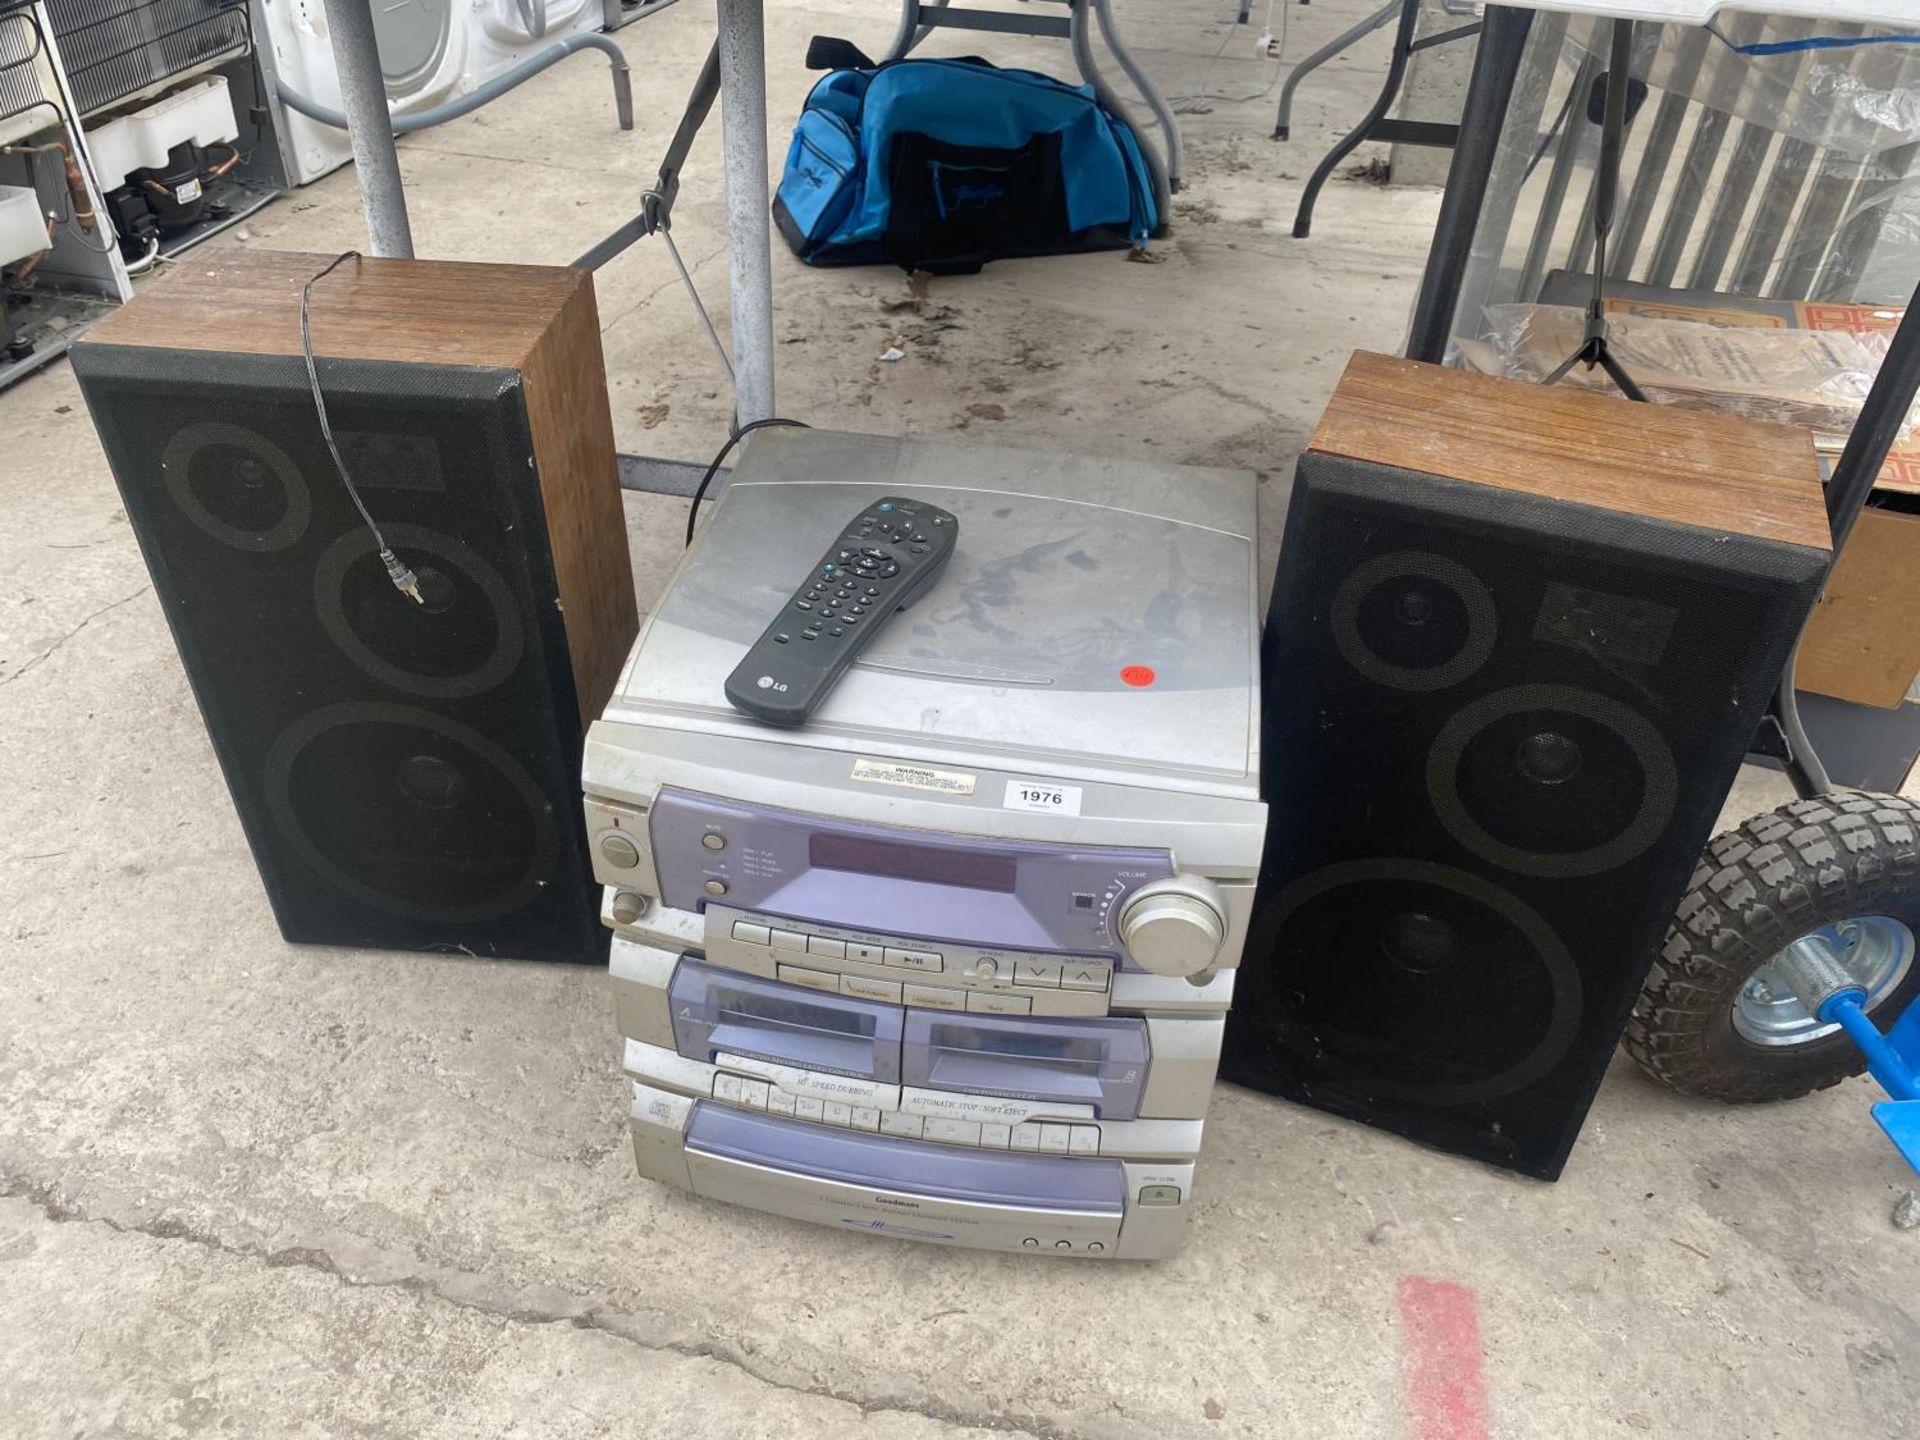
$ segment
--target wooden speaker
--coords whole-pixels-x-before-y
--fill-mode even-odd
[[[1828,530],[1811,442],[1806,432],[1358,354],[1298,465],[1263,649],[1263,789],[1270,817],[1259,904],[1238,980],[1223,1075],[1544,1178],[1559,1172],[1829,563]]]
[[[330,257],[236,249],[184,260],[167,281],[94,328],[72,353],[75,368],[283,933],[296,941],[589,962],[605,953],[578,798],[582,737],[609,694],[638,627],[596,312],[589,274],[565,269],[373,259],[346,262],[313,288],[311,326],[318,378],[347,470],[392,550],[419,576],[419,604],[396,590],[324,444],[301,351],[300,291]]]

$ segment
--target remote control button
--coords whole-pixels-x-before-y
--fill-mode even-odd
[[[802,638],[809,641],[817,639],[819,634],[817,630],[802,631]]]
[[[845,630],[837,625],[828,630],[830,636],[838,637],[845,634]]]
[[[839,567],[830,561],[821,566],[821,574],[825,577],[832,577],[838,573]]]
[[[857,623],[861,617],[861,612],[856,610],[847,614],[841,618],[842,622],[847,625],[852,625]]]
[[[886,552],[876,547],[868,546],[861,549],[860,555],[877,560],[886,560]]]
[[[895,508],[892,502],[882,502],[876,507],[879,512],[884,513],[890,512]]]
[[[775,643],[784,644],[789,643],[790,636],[785,633],[776,633],[774,637]]]
[[[795,602],[796,608],[803,611],[811,611],[814,607],[813,601],[805,600]]]
[[[926,553],[930,548],[928,544],[921,542],[917,542],[910,545],[909,548],[912,553],[921,554]]]
[[[897,563],[889,562],[880,567],[877,572],[878,578],[889,578],[898,574],[900,568]]]
[[[864,594],[869,597],[877,597],[880,593],[879,588],[868,586],[864,588]]]

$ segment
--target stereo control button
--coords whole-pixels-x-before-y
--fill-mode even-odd
[[[743,1102],[748,1109],[765,1110],[769,1107],[770,1086],[766,1081],[746,1080],[743,1085]]]
[[[795,1099],[795,1115],[799,1120],[822,1121],[824,1107],[821,1099],[798,1095]]]
[[[881,1112],[875,1107],[853,1106],[851,1112],[851,1124],[853,1128],[870,1132],[877,1132],[880,1126]]]
[[[920,1138],[923,1130],[923,1120],[921,1116],[898,1111],[882,1111],[880,1119],[880,1133],[903,1138]]]
[[[1040,1132],[1042,1127],[1036,1123],[1023,1123],[1012,1127],[1010,1141],[1010,1148],[1017,1151],[1037,1151],[1039,1147]]]
[[[807,937],[802,933],[776,928],[771,931],[771,942],[774,948],[802,953],[807,949]]]
[[[1071,1250],[1072,1246],[1070,1241],[1062,1239],[1053,1243],[1056,1250]]]
[[[974,961],[969,972],[975,980],[991,981],[997,978],[1000,972],[1000,963],[992,957],[982,956]]]
[[[1011,1141],[1011,1126],[992,1122],[982,1122],[979,1144],[988,1148],[1009,1148]]]
[[[1013,976],[1014,983],[1023,985],[1053,987],[1060,987],[1063,967],[1060,961],[1043,961],[1035,959],[1020,959],[1015,962]]]
[[[845,942],[845,959],[880,966],[884,961],[883,947],[855,942]]]
[[[976,1122],[938,1117],[930,1117],[925,1120],[923,1134],[927,1140],[970,1145],[978,1145],[981,1141],[981,1124]]]
[[[825,1123],[838,1126],[852,1126],[852,1107],[846,1102],[827,1100],[823,1102],[823,1116]]]
[[[1098,1126],[1077,1125],[1070,1127],[1069,1144],[1069,1153],[1076,1155],[1098,1155],[1100,1148],[1100,1130]]]
[[[844,960],[846,948],[844,941],[820,936],[808,936],[805,948],[809,954]]]
[[[845,974],[840,977],[840,992],[844,995],[855,998],[892,1003],[902,1003],[903,982],[874,979],[852,974]]]
[[[966,993],[966,1010],[973,1013],[1005,1015],[1026,1015],[1031,1013],[1033,1003],[1031,997],[987,992],[973,991]]]
[[[1070,1149],[1070,1127],[1063,1124],[1044,1123],[1040,1125],[1039,1149],[1044,1153],[1068,1153]]]
[[[707,832],[702,837],[702,846],[709,851],[720,851],[725,849],[727,843],[724,835],[716,832]]]
[[[941,972],[944,968],[943,957],[940,953],[884,947],[884,962],[887,966],[919,970],[925,972]]]
[[[1182,1192],[1180,1186],[1168,1184],[1149,1184],[1141,1187],[1137,1196],[1137,1202],[1144,1206],[1168,1206],[1181,1204]]]
[[[1104,991],[1108,989],[1110,970],[1104,965],[1083,962],[1069,961],[1063,964],[1060,984],[1063,989],[1089,991]]]
[[[781,981],[814,989],[838,993],[840,989],[840,978],[837,973],[820,971],[792,965],[781,964],[777,966],[777,978]]]
[[[731,933],[733,939],[738,942],[759,945],[769,945],[771,940],[771,931],[769,927],[744,921],[735,921]]]
[[[729,888],[725,881],[716,878],[707,880],[703,887],[706,894],[715,897],[724,897],[728,892]]]
[[[770,1090],[767,1107],[770,1113],[791,1117],[795,1114],[796,1101],[794,1095],[775,1087]]]
[[[743,1103],[745,1081],[739,1076],[723,1073],[716,1075],[713,1084],[713,1094],[715,1099],[736,1104]]]
[[[906,983],[903,988],[904,1003],[910,1006],[947,1011],[962,1011],[966,1009],[966,991]]]
[[[1040,1244],[1039,1240],[1034,1237],[1025,1237],[1022,1242],[1023,1247],[1028,1248],[1038,1248]]]
[[[599,845],[602,857],[617,868],[632,868],[638,865],[640,858],[638,847],[628,836],[617,832],[608,832],[602,836]]]

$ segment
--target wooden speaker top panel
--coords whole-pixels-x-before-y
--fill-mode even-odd
[[[315,354],[334,358],[523,369],[534,347],[575,292],[590,283],[589,272],[555,267],[365,258],[346,261],[313,288],[310,311]],[[330,262],[333,256],[235,247],[192,251],[140,295],[87,332],[84,343],[262,355],[300,354],[299,302],[303,285]]]
[[[1811,434],[1802,428],[1616,398],[1562,386],[1548,387],[1356,351],[1307,448],[1313,451],[1696,527],[1828,550],[1830,534]]]

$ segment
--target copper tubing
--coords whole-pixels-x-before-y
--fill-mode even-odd
[[[227,145],[219,148],[226,148],[229,152],[228,158],[210,169],[207,173],[207,178],[218,178],[223,176],[233,169],[240,161],[241,157],[236,145]]]
[[[83,231],[91,232],[95,229],[97,218],[93,208],[86,181],[79,167],[72,147],[64,140],[39,145],[6,147],[3,153],[33,156],[56,151],[62,159],[65,182],[69,191],[71,216]]]

